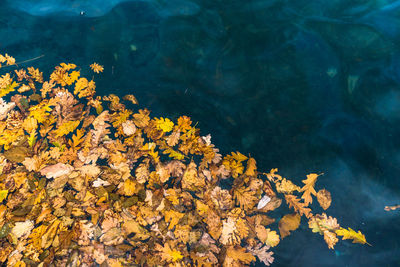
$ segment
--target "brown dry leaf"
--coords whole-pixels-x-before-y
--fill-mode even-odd
[[[21,146],[15,146],[17,147],[12,147],[4,152],[3,154],[5,158],[11,161],[20,163],[23,162],[28,155],[29,154],[29,150],[27,147]]]
[[[301,217],[298,213],[294,213],[292,214],[288,214],[282,217],[279,222],[279,229],[282,239],[289,235],[290,235],[290,231],[294,231],[295,230],[299,227],[301,219]]]
[[[177,144],[178,144],[180,136],[180,131],[173,131],[166,139],[168,145],[171,146],[171,147],[176,145]]]
[[[330,192],[325,189],[322,189],[317,192],[317,199],[320,205],[324,210],[328,209],[331,204],[331,200],[332,201]]]
[[[230,195],[228,190],[222,190],[219,186],[215,187],[211,194],[211,198],[215,206],[222,210],[226,210],[232,208],[233,206],[232,196]]]

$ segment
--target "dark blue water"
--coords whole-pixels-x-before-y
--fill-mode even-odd
[[[361,230],[373,247],[341,242],[334,251],[327,248],[321,236],[311,233],[305,221],[301,229],[282,241],[275,251],[275,266],[400,266],[400,212],[384,212],[384,206],[400,204],[400,1],[382,0],[298,0],[294,1],[274,0],[205,0],[201,1],[179,0],[140,1],[102,0],[2,0],[0,4],[0,54],[8,53],[20,61],[44,55],[39,59],[24,65],[33,65],[48,73],[59,62],[72,62],[85,67],[95,61],[105,66],[105,70],[97,81],[99,94],[134,94],[142,106],[151,109],[153,115],[175,118],[183,114],[191,116],[201,129],[203,134],[211,133],[213,142],[225,153],[238,150],[256,157],[258,168],[266,171],[277,166],[281,174],[299,182],[310,172],[324,173],[317,186],[326,188],[332,192],[333,204],[327,212],[338,219],[342,226]]]

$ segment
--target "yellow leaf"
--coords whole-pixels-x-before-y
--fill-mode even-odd
[[[163,154],[169,154],[168,157],[178,160],[182,160],[186,157],[183,154],[170,148],[168,148],[163,151]]]
[[[0,97],[4,97],[5,96],[11,92],[15,91],[15,87],[19,85],[19,84],[14,81],[4,87],[0,89]]]
[[[170,262],[175,262],[181,260],[183,257],[180,251],[171,249],[170,245],[167,243],[165,243],[163,248],[161,245],[157,244],[156,246],[161,252],[161,258],[163,261]]]
[[[348,229],[348,230],[344,228],[340,228],[340,229],[335,231],[335,232],[338,236],[342,236],[342,238],[343,240],[348,239],[352,239],[353,241],[353,243],[368,244],[364,235],[364,234],[361,233],[361,231],[355,232],[353,229],[349,228]]]
[[[294,191],[299,191],[301,190],[300,187],[299,187],[291,182],[292,181],[285,179],[287,178],[282,178],[281,180],[276,182],[276,188],[277,192],[286,194],[290,194]]]
[[[8,190],[0,190],[0,202],[1,202],[6,198],[8,194]]]
[[[272,247],[274,247],[279,244],[280,241],[279,236],[276,232],[277,231],[272,231],[269,229],[268,228],[268,233],[267,238],[265,242],[268,245]]]
[[[160,130],[162,130],[164,132],[170,132],[173,128],[174,124],[170,119],[166,118],[165,119],[161,117],[160,119],[155,118],[157,128]]]
[[[38,125],[37,120],[35,118],[31,117],[27,117],[22,124],[23,128],[29,133],[30,133],[35,130],[37,129]]]
[[[126,179],[128,180],[125,180],[124,185],[124,194],[128,196],[132,196],[135,192],[136,187],[136,183],[130,179]]]
[[[49,227],[46,232],[42,237],[41,235],[41,247],[45,249],[49,248],[53,242],[57,232],[60,226],[60,223],[62,226],[62,222],[60,220],[56,219]]]
[[[75,133],[72,137],[72,143],[69,139],[69,145],[73,147],[75,149],[79,148],[82,143],[84,140],[84,138],[83,137],[85,132],[84,129],[77,129],[76,134]]]
[[[165,211],[165,220],[168,224],[169,221],[169,224],[168,229],[172,229],[175,225],[177,225],[179,221],[179,220],[186,214],[182,213],[172,210],[167,210],[169,211]]]
[[[36,131],[32,131],[27,139],[28,139],[28,143],[30,147],[34,147],[33,146],[35,143],[37,138],[37,134]]]
[[[78,120],[76,121],[69,121],[64,123],[57,128],[54,132],[56,135],[56,137],[60,137],[68,134],[76,129],[80,123],[80,121]]]

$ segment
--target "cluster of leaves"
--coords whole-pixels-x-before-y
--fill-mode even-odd
[[[266,174],[257,172],[255,160],[236,151],[223,157],[212,143],[210,135],[201,136],[189,117],[181,116],[174,122],[167,118],[151,118],[148,109],[128,110],[117,95],[95,96],[95,81],[82,77],[76,65],[60,63],[47,81],[43,81],[43,74],[36,68],[19,69],[0,77],[0,96],[10,97],[11,102],[0,101],[0,261],[8,266],[44,265],[67,266],[90,266],[94,264],[114,266],[154,265],[187,266],[242,266],[258,260],[270,266],[274,259],[270,248],[275,246],[292,231],[298,228],[302,216],[306,217],[313,231],[322,234],[329,247],[333,248],[339,236],[360,243],[367,243],[362,233],[340,228],[335,219],[324,214],[314,215],[309,206],[314,195],[324,210],[329,207],[331,200],[329,192],[325,190],[315,191],[314,186],[318,175],[310,173],[301,188],[277,174],[275,169]],[[293,213],[283,216],[274,230],[275,220],[268,215],[283,202],[277,195],[283,196]],[[7,55],[0,58],[0,63],[15,64],[14,60]],[[98,74],[104,67],[92,63],[91,68]],[[133,95],[127,95],[123,100],[138,104]]]

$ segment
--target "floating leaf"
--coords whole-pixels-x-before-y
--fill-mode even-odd
[[[0,202],[2,202],[5,198],[6,200],[6,198],[8,194],[8,190],[0,190]]]
[[[288,214],[282,217],[279,222],[279,229],[282,239],[289,235],[290,235],[290,231],[294,231],[295,230],[299,227],[301,219],[301,217],[298,213],[294,213],[292,214]]]

